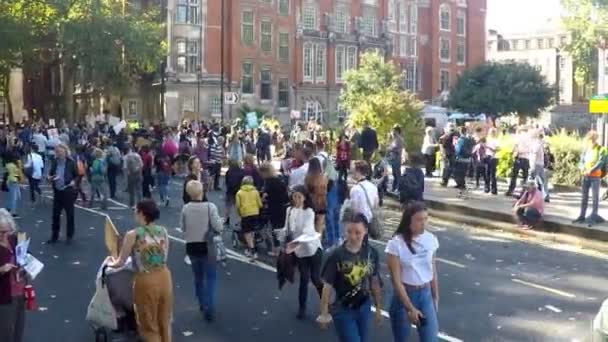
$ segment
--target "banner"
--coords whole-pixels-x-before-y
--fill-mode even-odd
[[[246,114],[247,122],[247,128],[252,129],[254,129],[258,127],[258,120],[257,113],[255,112],[250,112]]]

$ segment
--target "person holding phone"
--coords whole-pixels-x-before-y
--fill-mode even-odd
[[[404,342],[408,340],[412,324],[417,326],[418,335],[421,342],[432,342],[437,341],[438,327],[437,313],[439,297],[437,271],[435,265],[435,254],[439,246],[437,238],[431,233],[425,230],[428,219],[427,209],[422,202],[413,202],[405,209],[400,223],[394,236],[386,245],[387,261],[394,291],[389,310],[392,330],[395,342]]]
[[[70,157],[68,145],[58,144],[55,148],[55,159],[52,160],[49,175],[49,180],[53,186],[52,236],[47,242],[49,244],[54,244],[58,241],[60,229],[60,221],[61,211],[65,211],[66,215],[67,226],[66,243],[71,243],[75,232],[74,211],[74,206],[77,194],[75,187],[78,175],[75,161]]]

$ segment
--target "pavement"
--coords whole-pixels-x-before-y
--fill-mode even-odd
[[[430,230],[438,236],[440,247],[437,257],[441,298],[439,314],[441,341],[584,341],[590,332],[591,322],[606,294],[608,286],[608,255],[501,231],[491,231],[455,223],[432,220]],[[170,195],[173,199],[169,207],[162,207],[159,223],[167,228],[172,237],[169,266],[173,276],[175,297],[173,329],[174,341],[240,342],[245,341],[338,341],[333,329],[321,331],[314,321],[318,308],[318,301],[311,286],[309,297],[309,318],[304,321],[296,321],[297,299],[297,284],[286,286],[282,291],[278,291],[272,260],[267,258],[252,264],[238,249],[231,251],[228,266],[219,270],[216,320],[210,324],[204,321],[197,309],[191,271],[183,260],[185,253],[178,217],[181,206],[181,181],[173,180],[170,186]],[[94,291],[95,274],[106,255],[103,239],[104,215],[109,215],[122,233],[134,226],[133,213],[124,203],[127,193],[120,193],[119,201],[111,202],[108,209],[77,207],[76,212],[76,236],[72,246],[61,242],[55,245],[44,244],[50,234],[51,200],[31,208],[27,202],[26,189],[22,190],[20,230],[28,232],[32,239],[31,252],[45,264],[45,268],[35,281],[39,310],[27,314],[25,342],[81,342],[94,340],[93,330],[85,320],[86,309]],[[387,208],[385,218],[385,238],[372,244],[381,251],[400,220],[399,211]],[[371,341],[391,341],[390,323],[386,319],[381,326],[372,326]],[[381,253],[381,275],[386,278],[384,293],[385,309],[392,293],[383,254]],[[210,200],[222,208],[224,202],[221,193],[211,191]],[[50,195],[49,187],[44,186],[45,194]],[[224,236],[229,247],[229,233]]]
[[[469,178],[467,186],[469,190],[467,199],[459,198],[452,179],[447,187],[440,186],[441,178],[434,178],[426,178],[424,198],[428,205],[439,215],[445,212],[459,214],[463,217],[459,221],[470,224],[475,224],[468,217],[479,218],[495,222],[510,223],[516,223],[512,210],[515,199],[504,195],[508,187],[506,182],[498,181],[498,195],[487,194],[483,190],[483,179],[480,188],[476,188],[474,183]],[[585,224],[575,224],[571,221],[579,216],[580,210],[581,196],[580,192],[556,191],[550,191],[551,203],[545,203],[545,214],[542,223],[534,230],[568,235],[585,239],[608,242],[608,222],[595,225],[591,227]],[[599,215],[608,218],[608,202],[600,201]],[[399,197],[395,194],[390,194],[394,199]],[[589,208],[587,215],[591,214]]]

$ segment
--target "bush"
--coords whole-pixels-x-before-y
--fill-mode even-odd
[[[497,169],[497,177],[508,178],[511,176],[514,160],[512,151],[514,146],[514,137],[511,135],[502,135],[499,139],[499,149],[496,154],[498,160]]]

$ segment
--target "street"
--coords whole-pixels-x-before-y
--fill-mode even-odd
[[[440,341],[582,341],[589,334],[591,322],[605,296],[605,290],[608,286],[606,256],[595,253],[580,253],[561,246],[542,245],[513,236],[503,235],[432,220],[430,229],[438,236],[440,244],[437,267],[440,278]],[[318,301],[311,285],[307,320],[299,321],[295,318],[297,307],[297,284],[287,286],[278,292],[273,266],[261,262],[251,263],[237,250],[231,252],[227,267],[219,269],[216,318],[212,323],[204,322],[194,296],[191,270],[184,262],[185,248],[177,221],[181,207],[181,180],[171,181],[170,192],[172,200],[169,208],[162,207],[159,223],[167,228],[172,237],[169,266],[173,276],[175,297],[173,331],[175,341],[337,341],[333,328],[322,332],[314,321],[318,312]],[[95,340],[92,329],[85,320],[87,306],[93,294],[95,275],[106,254],[103,241],[104,213],[108,214],[121,232],[134,227],[132,212],[124,203],[127,194],[120,192],[121,201],[110,201],[108,210],[76,208],[76,240],[70,247],[61,242],[50,246],[43,243],[50,236],[51,202],[49,198],[34,208],[30,207],[27,190],[23,188],[19,228],[29,233],[32,239],[31,252],[47,266],[35,281],[39,310],[27,314],[26,342],[49,341],[78,342]],[[372,328],[372,341],[392,341],[390,322],[386,318],[381,326]],[[385,280],[384,301],[387,309],[392,290],[381,252],[381,272]],[[399,212],[387,210],[385,230],[390,234],[399,222]],[[212,192],[208,196],[222,210],[224,193]],[[383,252],[384,242],[374,240],[374,246]],[[225,235],[226,245],[231,248],[228,231]],[[44,189],[47,196],[51,195],[48,185]]]

